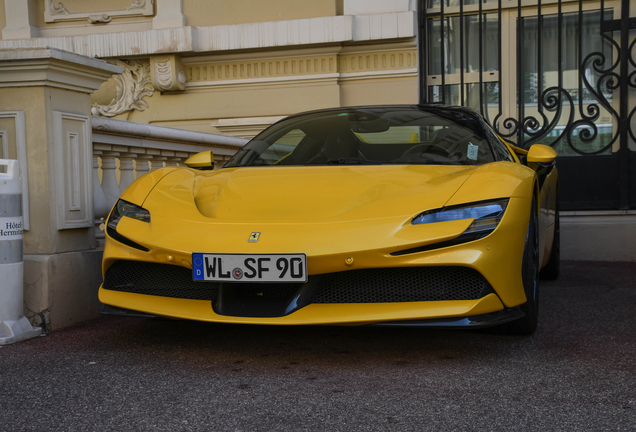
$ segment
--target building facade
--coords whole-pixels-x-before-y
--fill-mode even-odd
[[[0,26],[4,26],[0,47],[48,46],[106,60],[123,68],[125,73],[113,77],[93,95],[93,115],[193,130],[250,137],[281,117],[300,111],[336,106],[384,103],[416,103],[418,99],[417,63],[417,14],[415,0],[377,1],[351,0],[214,1],[196,0],[119,0],[90,2],[82,0],[5,0]]]

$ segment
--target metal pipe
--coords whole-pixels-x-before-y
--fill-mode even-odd
[[[441,11],[440,18],[440,23],[441,45],[440,55],[441,65],[442,82],[441,89],[441,102],[445,105],[445,52],[446,54],[445,48],[444,25],[444,4],[446,0],[440,0],[440,8],[441,6],[440,13]]]
[[[619,111],[620,115],[619,119],[620,147],[618,154],[619,170],[619,209],[629,209],[629,162],[628,141],[629,115],[628,103],[629,81],[628,69],[630,52],[629,48],[629,38],[630,20],[629,16],[630,8],[630,0],[621,0],[621,16],[620,71],[620,107]]]

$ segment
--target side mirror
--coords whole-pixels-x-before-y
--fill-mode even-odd
[[[549,165],[553,163],[557,156],[557,152],[551,147],[545,145],[539,144],[535,144],[530,147],[527,156],[527,163],[535,163],[545,165]]]
[[[189,158],[184,162],[187,167],[197,169],[206,170],[210,170],[214,169],[214,157],[212,151],[204,151],[196,154]]]

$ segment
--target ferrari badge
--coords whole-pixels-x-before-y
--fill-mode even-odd
[[[248,242],[257,242],[259,238],[260,234],[260,232],[252,232],[248,240]]]

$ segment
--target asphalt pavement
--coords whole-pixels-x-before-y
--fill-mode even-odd
[[[254,431],[513,431],[601,431],[636,430],[636,263],[564,262],[560,281],[542,282],[540,327],[532,337],[501,336],[474,332],[368,327],[284,327],[225,325],[183,321],[106,317],[21,343],[0,348],[0,431],[153,431],[157,430]]]

